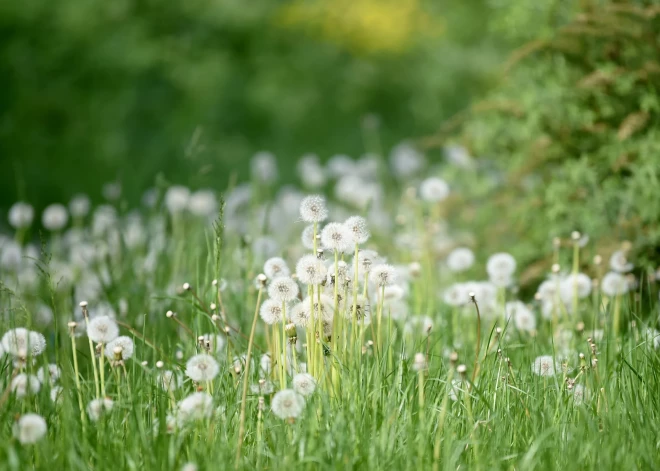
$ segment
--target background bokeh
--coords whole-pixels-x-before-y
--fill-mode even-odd
[[[25,0],[0,3],[0,205],[4,210],[18,198],[32,202],[38,210],[51,202],[66,202],[75,193],[84,192],[99,201],[102,183],[120,180],[126,200],[134,203],[145,188],[154,184],[158,175],[171,182],[222,189],[233,173],[246,178],[249,158],[258,151],[269,150],[277,156],[284,181],[293,179],[293,161],[305,152],[315,152],[323,159],[338,153],[358,156],[365,151],[362,129],[364,117],[378,117],[384,149],[403,139],[426,135],[498,82],[498,66],[515,46],[552,28],[571,2],[519,2],[499,0],[444,1],[404,0],[326,0],[304,1],[238,0],[173,2],[120,0],[63,0],[56,2]]]

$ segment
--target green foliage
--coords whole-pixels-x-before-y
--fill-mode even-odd
[[[482,89],[489,67],[497,62],[501,47],[494,41],[485,49],[480,35],[487,20],[485,1],[477,1],[468,7],[452,6],[436,11],[431,1],[418,4],[426,13],[446,25],[437,37],[413,42],[402,51],[362,54],[281,21],[281,13],[288,2],[254,1],[248,6],[241,1],[203,2],[62,1],[55,3],[30,0],[4,3],[0,6],[0,147],[3,170],[0,174],[0,199],[5,207],[20,197],[40,207],[55,201],[64,201],[80,190],[98,198],[102,183],[119,178],[131,202],[161,173],[168,180],[195,186],[224,186],[233,171],[245,176],[248,158],[258,150],[271,150],[286,164],[283,174],[291,179],[292,160],[307,152],[318,152],[323,158],[338,152],[359,155],[364,151],[359,120],[368,112],[381,116],[388,145],[410,135],[431,132],[439,121],[465,106],[472,95]]]
[[[535,40],[513,53],[502,84],[487,96],[481,107],[477,105],[461,125],[460,138],[475,154],[493,160],[499,185],[492,187],[498,198],[473,198],[480,220],[492,229],[507,224],[506,238],[490,237],[485,242],[492,247],[502,247],[503,243],[514,245],[524,261],[540,257],[538,247],[546,247],[545,253],[549,253],[553,236],[567,237],[573,230],[579,230],[600,241],[602,250],[609,250],[615,241],[630,239],[648,261],[660,261],[660,191],[660,146],[658,126],[660,65],[658,58],[660,10],[643,2],[606,2],[592,8],[586,7],[571,21],[555,29],[554,35],[548,40]],[[519,236],[512,239],[511,230]]]

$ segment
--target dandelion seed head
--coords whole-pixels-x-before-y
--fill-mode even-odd
[[[328,216],[328,212],[325,200],[322,196],[316,195],[310,195],[303,199],[300,205],[300,215],[303,221],[312,223],[324,221]]]
[[[428,365],[426,357],[426,355],[422,353],[416,353],[414,357],[414,360],[412,366],[413,370],[419,372],[419,371],[423,371],[428,369]]]
[[[304,397],[293,390],[289,389],[285,389],[276,393],[272,399],[271,406],[273,413],[278,417],[282,419],[294,419],[300,416],[304,409],[305,403]]]
[[[435,177],[430,177],[423,181],[420,186],[420,195],[423,200],[430,203],[436,203],[442,201],[448,197],[450,192],[448,184],[442,179]]]
[[[166,370],[161,373],[157,376],[158,383],[163,390],[168,391],[174,391],[178,389],[182,386],[182,381],[181,377],[174,372],[170,370]]]
[[[213,380],[219,372],[219,366],[216,360],[211,356],[207,354],[199,354],[192,357],[187,361],[186,366],[185,374],[195,382],[204,382]]]
[[[301,241],[304,248],[311,250],[314,248],[314,225],[309,225],[304,228],[301,234]]]
[[[298,284],[291,278],[287,276],[282,276],[272,280],[268,287],[268,293],[270,298],[281,303],[284,302],[290,302],[297,298],[299,291]]]
[[[260,308],[260,316],[266,324],[271,325],[281,322],[283,318],[282,306],[282,302],[270,298],[263,302]]]
[[[326,279],[327,269],[323,262],[313,255],[306,255],[299,260],[296,266],[296,274],[301,283],[308,285],[319,285]]]
[[[395,268],[391,265],[387,264],[379,264],[372,267],[369,273],[369,280],[375,285],[379,287],[389,286],[395,283],[397,277],[397,273]]]
[[[96,422],[104,415],[109,412],[113,409],[114,403],[111,399],[107,398],[98,398],[100,399],[95,399],[89,402],[87,408],[87,413],[89,417],[92,422]]]
[[[217,214],[218,208],[217,199],[214,191],[209,189],[201,189],[191,194],[187,202],[187,208],[192,215],[204,218],[209,218],[213,217]]]
[[[172,214],[180,214],[188,208],[190,197],[190,191],[187,187],[179,185],[173,185],[166,190],[164,201],[165,205],[168,211]]]
[[[603,278],[600,283],[600,288],[603,293],[608,296],[612,297],[622,295],[628,292],[629,288],[628,283],[625,277],[621,274],[617,272],[611,271],[606,274]]]
[[[9,209],[8,218],[9,224],[16,229],[23,229],[29,227],[32,223],[34,216],[34,209],[30,204],[23,202],[17,202]]]
[[[468,248],[460,247],[455,249],[448,255],[447,260],[447,265],[449,269],[453,272],[458,273],[463,272],[469,269],[474,264],[475,258],[474,253]]]
[[[60,204],[51,204],[45,208],[42,214],[42,223],[45,228],[50,231],[60,231],[65,227],[68,221],[68,213],[66,207]]]
[[[304,397],[309,396],[315,392],[316,386],[316,382],[315,378],[311,375],[307,373],[297,373],[293,378],[293,390]]]
[[[21,398],[37,394],[41,388],[41,383],[37,377],[33,375],[24,373],[20,373],[13,378],[10,385],[12,392],[19,398]]]
[[[30,445],[35,443],[42,439],[47,434],[47,425],[45,419],[37,414],[29,413],[21,416],[14,425],[13,432],[14,437],[23,445]]]
[[[48,380],[52,386],[60,379],[61,375],[61,371],[59,367],[55,364],[50,364],[45,367],[41,366],[37,372],[37,377],[40,382],[44,383]]]
[[[264,274],[271,280],[281,276],[287,277],[291,274],[290,270],[285,260],[279,257],[272,257],[266,261],[263,268]]]
[[[269,184],[275,182],[278,178],[277,162],[274,154],[266,151],[260,151],[253,156],[250,163],[251,165],[251,173],[252,177],[256,182]]]
[[[115,321],[108,316],[102,315],[103,316],[98,316],[89,321],[89,324],[87,330],[88,337],[94,342],[99,343],[107,343],[115,339],[119,334],[119,329]]]
[[[554,357],[546,355],[535,358],[531,368],[533,373],[540,376],[553,376],[556,374],[555,361]]]
[[[326,225],[321,232],[321,243],[325,249],[335,251],[342,253],[351,251],[355,242],[351,231],[345,224],[333,222]]]
[[[488,259],[486,268],[487,272],[491,279],[496,285],[501,286],[501,281],[510,278],[516,270],[516,262],[512,255],[503,252],[494,254]]]
[[[74,218],[82,218],[88,215],[91,208],[91,202],[88,196],[84,194],[78,194],[73,197],[69,203],[69,210],[71,214]]]
[[[367,223],[366,219],[360,216],[352,216],[347,219],[344,224],[352,235],[354,243],[362,244],[368,241],[370,234]]]
[[[177,403],[177,420],[182,424],[194,421],[207,419],[212,417],[214,412],[213,404],[213,400],[210,394],[203,392],[194,392]]]
[[[5,352],[10,354],[16,357],[37,356],[44,352],[46,347],[46,342],[45,338],[42,334],[20,327],[6,332],[0,341]]]
[[[610,259],[610,268],[614,271],[620,273],[626,273],[630,271],[634,268],[633,264],[629,262],[624,251],[620,250],[613,253]]]

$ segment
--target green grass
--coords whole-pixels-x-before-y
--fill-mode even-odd
[[[61,264],[69,250],[55,242],[36,260],[23,261],[40,267],[38,283],[17,289],[15,273],[4,270],[1,300],[4,330],[25,325],[45,334],[49,347],[27,371],[55,362],[62,370],[60,401],[52,403],[47,382],[36,396],[20,399],[6,388],[16,370],[7,354],[0,363],[0,461],[3,469],[115,470],[120,469],[181,469],[185,463],[195,463],[199,469],[556,469],[657,469],[660,465],[660,407],[660,358],[645,328],[657,320],[657,287],[644,279],[638,292],[622,296],[621,333],[615,337],[612,326],[613,301],[597,292],[580,302],[577,314],[544,321],[534,304],[538,327],[534,333],[518,332],[512,323],[505,323],[500,306],[495,316],[484,316],[478,338],[476,308],[468,304],[457,316],[435,297],[456,277],[436,266],[441,256],[426,243],[417,258],[394,244],[395,236],[411,229],[427,239],[425,220],[436,214],[416,199],[387,210],[421,215],[411,227],[397,226],[392,232],[376,232],[367,245],[397,264],[421,261],[421,273],[407,282],[406,310],[408,322],[425,314],[433,319],[433,329],[423,333],[420,325],[389,319],[387,306],[383,315],[383,347],[368,344],[373,331],[367,326],[364,341],[340,348],[330,340],[322,366],[317,367],[317,390],[307,398],[303,414],[290,424],[270,412],[271,393],[264,396],[265,409],[259,411],[259,395],[248,389],[246,404],[241,403],[243,382],[257,383],[259,358],[269,348],[263,321],[258,319],[250,378],[232,368],[234,356],[245,353],[258,297],[254,280],[264,261],[231,227],[224,231],[221,219],[215,230],[189,216],[167,225],[165,242],[152,272],[144,273],[136,268],[147,252],[146,247],[128,248],[125,244],[74,274],[72,284],[61,279]],[[136,352],[123,369],[105,364],[105,388],[115,407],[93,423],[79,407],[79,393],[84,407],[97,395],[87,337],[75,338],[81,390],[76,387],[72,345],[66,323],[73,317],[80,299],[74,289],[95,273],[105,280],[95,299],[87,298],[91,311],[105,301],[116,309],[122,335],[132,336]],[[188,379],[170,396],[158,383],[158,372],[168,369],[183,375],[186,360],[202,350],[196,336],[213,331],[224,336],[223,322],[211,319],[223,310],[232,328],[224,348],[216,356],[221,368],[213,382],[195,385]],[[164,428],[173,403],[198,389],[212,392],[215,414],[169,433]],[[34,445],[21,445],[12,435],[12,426],[19,414],[37,412],[47,420],[48,434]],[[270,233],[281,242],[279,251],[293,269],[302,250],[298,238],[303,222]],[[538,356],[561,353],[567,357],[570,371],[544,377],[533,374],[531,365]],[[55,321],[40,327],[35,313],[41,302],[51,306]],[[239,418],[245,405],[245,435],[238,461]],[[429,369],[417,372],[413,367],[415,353],[425,354]],[[602,339],[595,339],[595,354],[587,341],[595,328],[605,330]],[[567,380],[575,380],[573,388],[584,387],[584,401],[576,401]],[[219,302],[213,279],[227,280]],[[144,220],[161,220],[163,213],[143,211]],[[256,211],[245,213],[248,222],[257,228]],[[375,320],[379,305],[372,292],[371,312]],[[476,266],[469,274],[483,279],[483,266]],[[583,262],[581,270],[597,274],[598,268]],[[272,381],[277,392],[281,382],[274,367]],[[559,256],[569,267],[573,250]],[[148,241],[155,239],[157,230],[146,228]],[[111,237],[107,233],[92,239],[96,244]],[[190,291],[177,290],[185,281],[193,285]],[[179,323],[165,315],[167,310],[175,311]],[[351,322],[342,327],[351,340]],[[129,309],[122,315],[120,307],[125,300]],[[463,376],[457,370],[458,364],[467,367]],[[124,231],[124,215],[116,227]],[[296,361],[306,361],[304,349]],[[571,335],[552,335],[562,329]],[[509,289],[507,301],[517,296]]]

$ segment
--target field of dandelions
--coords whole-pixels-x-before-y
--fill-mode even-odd
[[[498,253],[482,253],[477,241],[488,236],[487,228],[452,228],[443,218],[445,205],[457,190],[448,174],[473,171],[474,161],[461,149],[450,149],[447,161],[432,166],[413,148],[404,144],[392,149],[389,159],[333,157],[324,166],[312,155],[298,161],[299,187],[278,185],[277,160],[265,152],[252,159],[252,181],[223,189],[192,190],[178,185],[146,191],[140,208],[126,208],[116,182],[102,189],[107,202],[93,207],[88,197],[80,194],[66,205],[55,203],[37,215],[28,201],[17,202],[7,210],[7,231],[0,236],[1,311],[0,386],[0,468],[65,470],[348,469],[660,469],[660,370],[657,291],[654,272],[636,265],[628,242],[612,253],[596,253],[587,234],[551,234],[539,251],[553,256],[536,286],[520,290],[516,246],[502,246]]]

